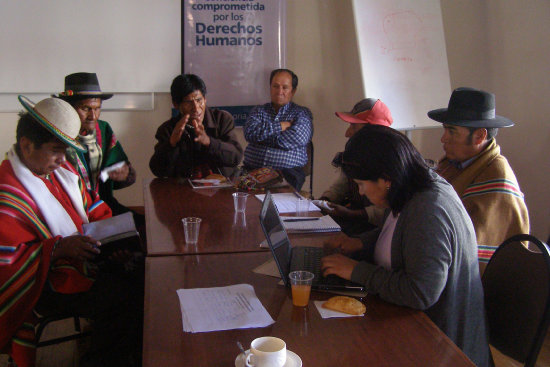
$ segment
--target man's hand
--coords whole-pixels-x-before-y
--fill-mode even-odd
[[[129,168],[128,164],[124,164],[123,166],[113,171],[109,172],[109,178],[114,181],[124,181],[127,179],[129,172]]]
[[[194,141],[199,143],[207,147],[210,145],[210,137],[206,134],[204,126],[201,121],[200,123],[196,120],[192,120],[193,127],[195,128],[195,137]]]
[[[347,280],[351,280],[351,275],[354,268],[358,262],[350,258],[340,254],[334,254],[321,258],[321,266],[324,276],[332,274],[336,275],[342,278]]]
[[[292,126],[292,122],[290,121],[282,121],[284,122],[280,122],[281,126],[281,130],[284,131],[291,127]]]
[[[176,146],[180,140],[186,125],[188,122],[189,118],[189,114],[186,114],[179,120],[174,128],[170,137],[170,143],[172,147],[176,147]]]
[[[342,253],[346,255],[349,255],[362,249],[363,248],[363,244],[361,240],[357,238],[353,238],[348,236],[343,233],[339,233],[339,234],[330,238],[325,244],[328,248],[337,249]]]
[[[88,236],[78,235],[72,235],[60,239],[52,255],[52,262],[54,262],[60,258],[70,258],[82,261],[92,259],[100,253],[99,247],[102,246],[100,242]]]
[[[350,218],[354,218],[367,217],[367,215],[364,209],[350,209],[345,206],[328,202],[327,205],[333,209],[332,211],[325,211],[329,214],[333,216],[339,217]]]

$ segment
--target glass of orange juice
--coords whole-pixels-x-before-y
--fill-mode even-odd
[[[311,289],[312,281],[314,277],[313,273],[306,271],[294,271],[289,274],[290,282],[291,282],[292,298],[293,304],[294,306],[303,307],[307,306],[309,301]]]

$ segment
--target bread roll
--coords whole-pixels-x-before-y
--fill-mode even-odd
[[[359,301],[353,298],[345,296],[336,296],[331,298],[322,304],[322,307],[332,310],[353,315],[361,315],[365,313],[366,309],[365,305]]]

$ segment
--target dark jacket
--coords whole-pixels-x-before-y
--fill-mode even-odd
[[[235,174],[237,165],[241,162],[243,150],[237,139],[232,115],[225,111],[206,107],[203,123],[205,130],[211,141],[210,146],[206,147],[194,141],[194,133],[186,128],[176,148],[170,145],[170,137],[175,126],[180,119],[181,114],[163,123],[158,129],[155,136],[157,142],[154,148],[154,153],[149,162],[150,170],[158,177],[190,177],[194,167],[207,163],[214,172],[217,168],[227,177],[231,177]]]

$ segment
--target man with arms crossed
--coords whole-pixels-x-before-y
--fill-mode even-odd
[[[298,83],[298,77],[289,69],[276,69],[271,72],[270,79],[270,86],[271,102],[254,108],[250,114],[244,128],[244,136],[248,143],[245,153],[244,163],[245,169],[253,169],[263,167],[270,167],[281,170],[286,181],[296,189],[300,190],[305,180],[305,174],[303,167],[308,163],[307,146],[313,135],[312,115],[309,109],[298,105],[292,102]]]
[[[498,129],[515,125],[511,120],[495,114],[495,96],[490,93],[470,88],[458,88],[453,91],[447,108],[433,110],[427,113],[431,119],[443,123],[444,131],[441,141],[446,154],[437,166],[437,172],[451,184],[461,199],[474,225],[477,238],[480,267],[482,273],[486,264],[498,246],[506,239],[516,234],[529,233],[529,218],[523,195],[513,171],[505,157],[500,154],[500,148],[495,139]]]
[[[178,111],[178,115],[163,123],[158,129],[155,136],[157,140],[149,165],[152,172],[158,177],[206,178],[213,173],[221,173],[226,177],[233,177],[236,173],[236,169],[242,158],[242,149],[234,129],[234,123],[232,115],[225,111],[208,107],[206,103],[206,86],[201,78],[193,74],[178,75],[173,81],[171,87],[171,94],[173,105]]]

